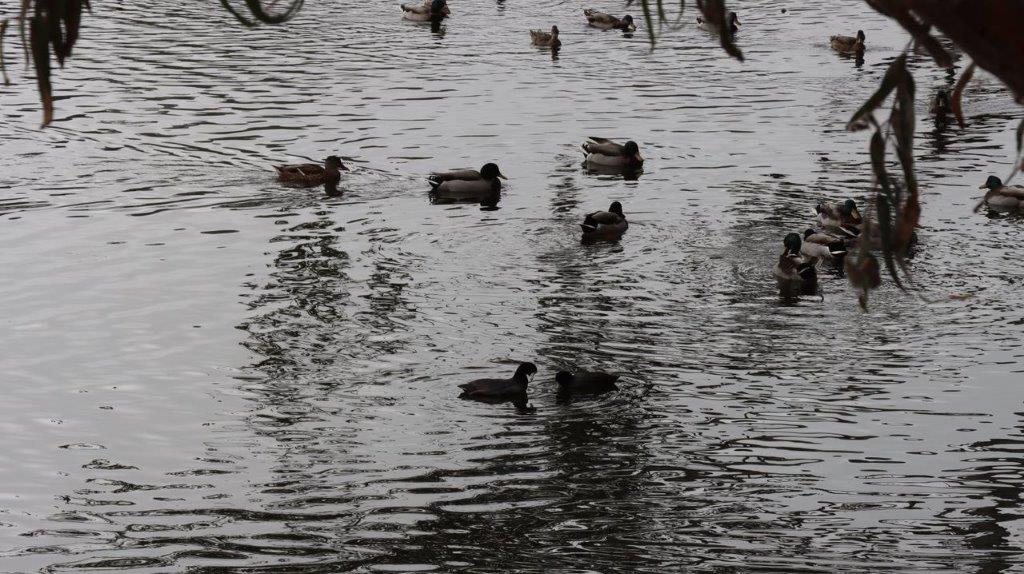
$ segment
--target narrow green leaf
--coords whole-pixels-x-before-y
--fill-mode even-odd
[[[50,78],[51,70],[49,47],[49,24],[44,17],[35,16],[31,19],[30,30],[30,39],[34,65],[36,74],[38,90],[43,107],[43,117],[42,128],[52,122],[53,114],[52,86]]]
[[[9,85],[10,81],[6,71],[3,53],[3,45],[4,39],[9,23],[9,19],[0,20],[0,75],[2,75],[4,85]]]
[[[886,72],[878,89],[852,116],[847,125],[847,129],[852,130],[855,124],[875,110],[889,95],[896,87],[905,70],[907,54],[903,53],[892,62]]]
[[[641,2],[642,10],[646,24],[649,40],[653,51],[656,41],[654,26],[653,25],[651,12],[649,4],[649,0],[644,0]]]

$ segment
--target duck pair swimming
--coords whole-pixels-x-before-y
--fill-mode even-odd
[[[490,378],[478,379],[458,386],[462,391],[460,398],[486,401],[513,400],[525,397],[531,377],[538,372],[536,365],[528,361],[519,365],[513,376],[507,379]],[[555,377],[561,393],[601,393],[617,389],[615,384],[620,376],[599,372],[578,371],[574,373],[560,370]]]

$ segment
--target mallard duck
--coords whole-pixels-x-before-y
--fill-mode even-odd
[[[559,392],[573,394],[598,394],[610,391],[617,390],[616,382],[620,376],[599,372],[578,371],[574,373],[561,371],[556,374],[555,379],[559,387]]]
[[[853,54],[862,53],[865,48],[865,35],[862,30],[858,30],[855,37],[839,35],[830,36],[830,43],[832,48],[838,52],[848,54]]]
[[[731,35],[735,35],[741,24],[738,20],[738,16],[736,12],[731,11],[728,15],[727,20],[729,24],[729,31]],[[698,26],[703,28],[716,30],[719,28],[718,23],[708,20],[704,20],[702,16],[697,16],[697,22]]]
[[[991,208],[998,211],[1013,211],[1024,210],[1024,187],[1020,186],[1010,186],[1004,185],[1001,179],[995,176],[989,176],[984,184],[978,188],[989,190],[981,201],[975,208],[975,212],[983,205],[987,205]]]
[[[329,195],[337,192],[337,186],[340,181],[340,171],[349,171],[338,156],[331,155],[325,159],[324,165],[310,164],[290,164],[274,166],[280,181],[306,187],[324,185]]]
[[[581,146],[586,155],[586,161],[591,164],[615,167],[630,168],[638,168],[643,165],[644,159],[639,151],[638,145],[633,140],[627,141],[624,145],[605,138],[591,137]]]
[[[616,29],[622,30],[628,32],[634,32],[636,29],[632,16],[627,15],[620,19],[612,15],[592,9],[584,9],[583,12],[588,21],[589,25],[603,30]]]
[[[847,248],[845,240],[823,231],[817,231],[813,229],[806,229],[804,235],[800,250],[801,254],[809,258],[814,258],[820,261],[830,261],[841,256],[845,255]]]
[[[952,106],[949,94],[946,89],[939,89],[936,94],[931,103],[930,112],[936,116],[943,116],[947,114],[952,110]]]
[[[552,26],[550,32],[546,32],[542,30],[530,30],[531,40],[532,45],[543,46],[555,48],[560,47],[561,43],[559,39],[559,30],[557,26]]]
[[[400,5],[403,12],[403,18],[407,20],[420,22],[435,21],[439,21],[450,15],[450,10],[447,4],[446,0],[425,0],[422,4],[408,3]]]
[[[537,372],[537,367],[533,363],[525,362],[520,364],[512,377],[508,379],[480,379],[459,385],[463,398],[474,398],[485,399],[511,397],[525,395],[531,376]]]
[[[804,257],[801,253],[802,240],[798,233],[788,233],[784,239],[784,250],[773,270],[773,274],[777,281],[780,288],[807,288],[816,283],[815,259]]]
[[[599,211],[587,214],[581,226],[583,234],[581,239],[585,243],[591,243],[601,241],[618,241],[629,227],[620,202],[616,201],[610,204],[608,211]]]
[[[432,173],[428,180],[432,188],[432,192],[437,198],[450,201],[471,201],[483,203],[495,203],[500,196],[501,184],[500,179],[507,179],[500,171],[497,165],[493,163],[483,165],[479,172],[475,170],[461,170]]]
[[[858,236],[864,223],[854,200],[848,199],[841,203],[823,202],[818,204],[815,208],[815,214],[821,226],[830,230],[837,230],[850,237]]]

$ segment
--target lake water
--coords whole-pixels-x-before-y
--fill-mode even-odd
[[[781,301],[770,273],[785,233],[804,230],[819,199],[869,198],[868,135],[843,130],[850,113],[872,92],[908,37],[862,3],[736,1],[747,63],[732,62],[688,14],[651,52],[643,28],[633,37],[586,28],[579,2],[455,0],[442,34],[402,20],[396,4],[313,1],[288,25],[245,30],[214,2],[97,2],[72,61],[56,75],[57,121],[42,131],[33,79],[12,64],[15,85],[0,88],[0,369],[0,572],[106,571],[227,573],[440,572],[1024,571],[1024,440],[1022,220],[971,212],[986,176],[1008,173],[1020,110],[996,79],[980,73],[966,93],[967,130],[929,119],[926,97],[953,81],[921,55],[911,60],[918,86],[918,167],[924,205],[919,251],[910,265],[918,292],[903,295],[888,282],[861,312],[845,278],[824,274],[821,296]],[[429,203],[425,176],[431,169],[478,166],[495,160],[509,178],[498,210]],[[637,140],[648,162],[638,182],[584,171],[578,145],[589,135]],[[482,376],[508,376],[523,359],[538,363],[528,410],[459,400],[457,384]],[[271,164],[321,158],[334,152],[350,164],[340,199],[275,183]],[[570,366],[621,373],[620,392],[557,405],[553,374]],[[580,245],[579,222],[614,199],[622,202],[631,227],[618,245]],[[868,50],[862,66],[829,50],[828,35],[866,30]],[[564,46],[558,56],[530,46],[527,29],[560,26]],[[621,15],[623,3],[601,0],[592,6]],[[8,34],[7,58],[21,50]]]

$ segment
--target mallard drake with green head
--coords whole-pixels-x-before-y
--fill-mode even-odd
[[[532,363],[526,362],[520,364],[512,377],[507,379],[496,379],[492,378],[478,379],[458,386],[462,391],[461,398],[486,399],[492,399],[525,395],[531,376],[537,372],[537,367]]]
[[[586,155],[586,161],[592,164],[606,166],[636,169],[642,167],[644,159],[640,153],[637,143],[631,140],[623,144],[619,144],[609,139],[596,137],[591,137],[581,146]]]
[[[412,3],[400,4],[403,11],[403,18],[407,20],[420,22],[439,21],[449,16],[451,13],[446,0],[426,0],[420,4]]]
[[[598,211],[586,215],[584,221],[581,225],[583,243],[590,243],[606,241],[613,242],[619,240],[629,227],[620,202],[614,201],[607,211]]]
[[[997,211],[1020,211],[1024,210],[1024,187],[1020,186],[1012,186],[1004,185],[1001,179],[995,176],[989,176],[984,184],[978,188],[989,190],[979,204],[975,207],[975,211],[979,210],[983,205],[987,205],[991,208]]]
[[[501,172],[497,165],[493,163],[483,165],[480,171],[472,170],[460,170],[432,173],[428,180],[432,188],[432,192],[439,199],[450,201],[470,201],[484,203],[494,202],[500,196],[501,184],[501,179],[507,179]]]
[[[634,32],[636,29],[632,16],[627,15],[620,19],[612,15],[598,11],[594,9],[584,9],[583,12],[590,26],[605,30],[616,29],[622,30],[626,32]]]
[[[815,214],[821,226],[829,230],[837,230],[850,237],[858,236],[863,226],[863,220],[854,200],[848,199],[842,202],[821,202],[815,208]]]
[[[561,43],[559,39],[559,31],[558,27],[553,25],[549,33],[542,30],[530,30],[531,40],[532,45],[555,48],[560,47]]]
[[[801,251],[802,241],[800,235],[796,233],[788,233],[784,239],[784,250],[773,270],[773,274],[778,283],[780,288],[806,287],[816,282],[815,260],[802,255]]]
[[[341,171],[349,171],[338,156],[331,155],[325,159],[324,165],[312,164],[287,164],[274,166],[280,181],[304,187],[311,187],[324,185],[329,195],[337,192],[337,186],[340,181]]]
[[[839,35],[830,36],[830,45],[835,51],[846,54],[861,54],[865,49],[865,35],[862,30],[858,30],[855,37]]]

